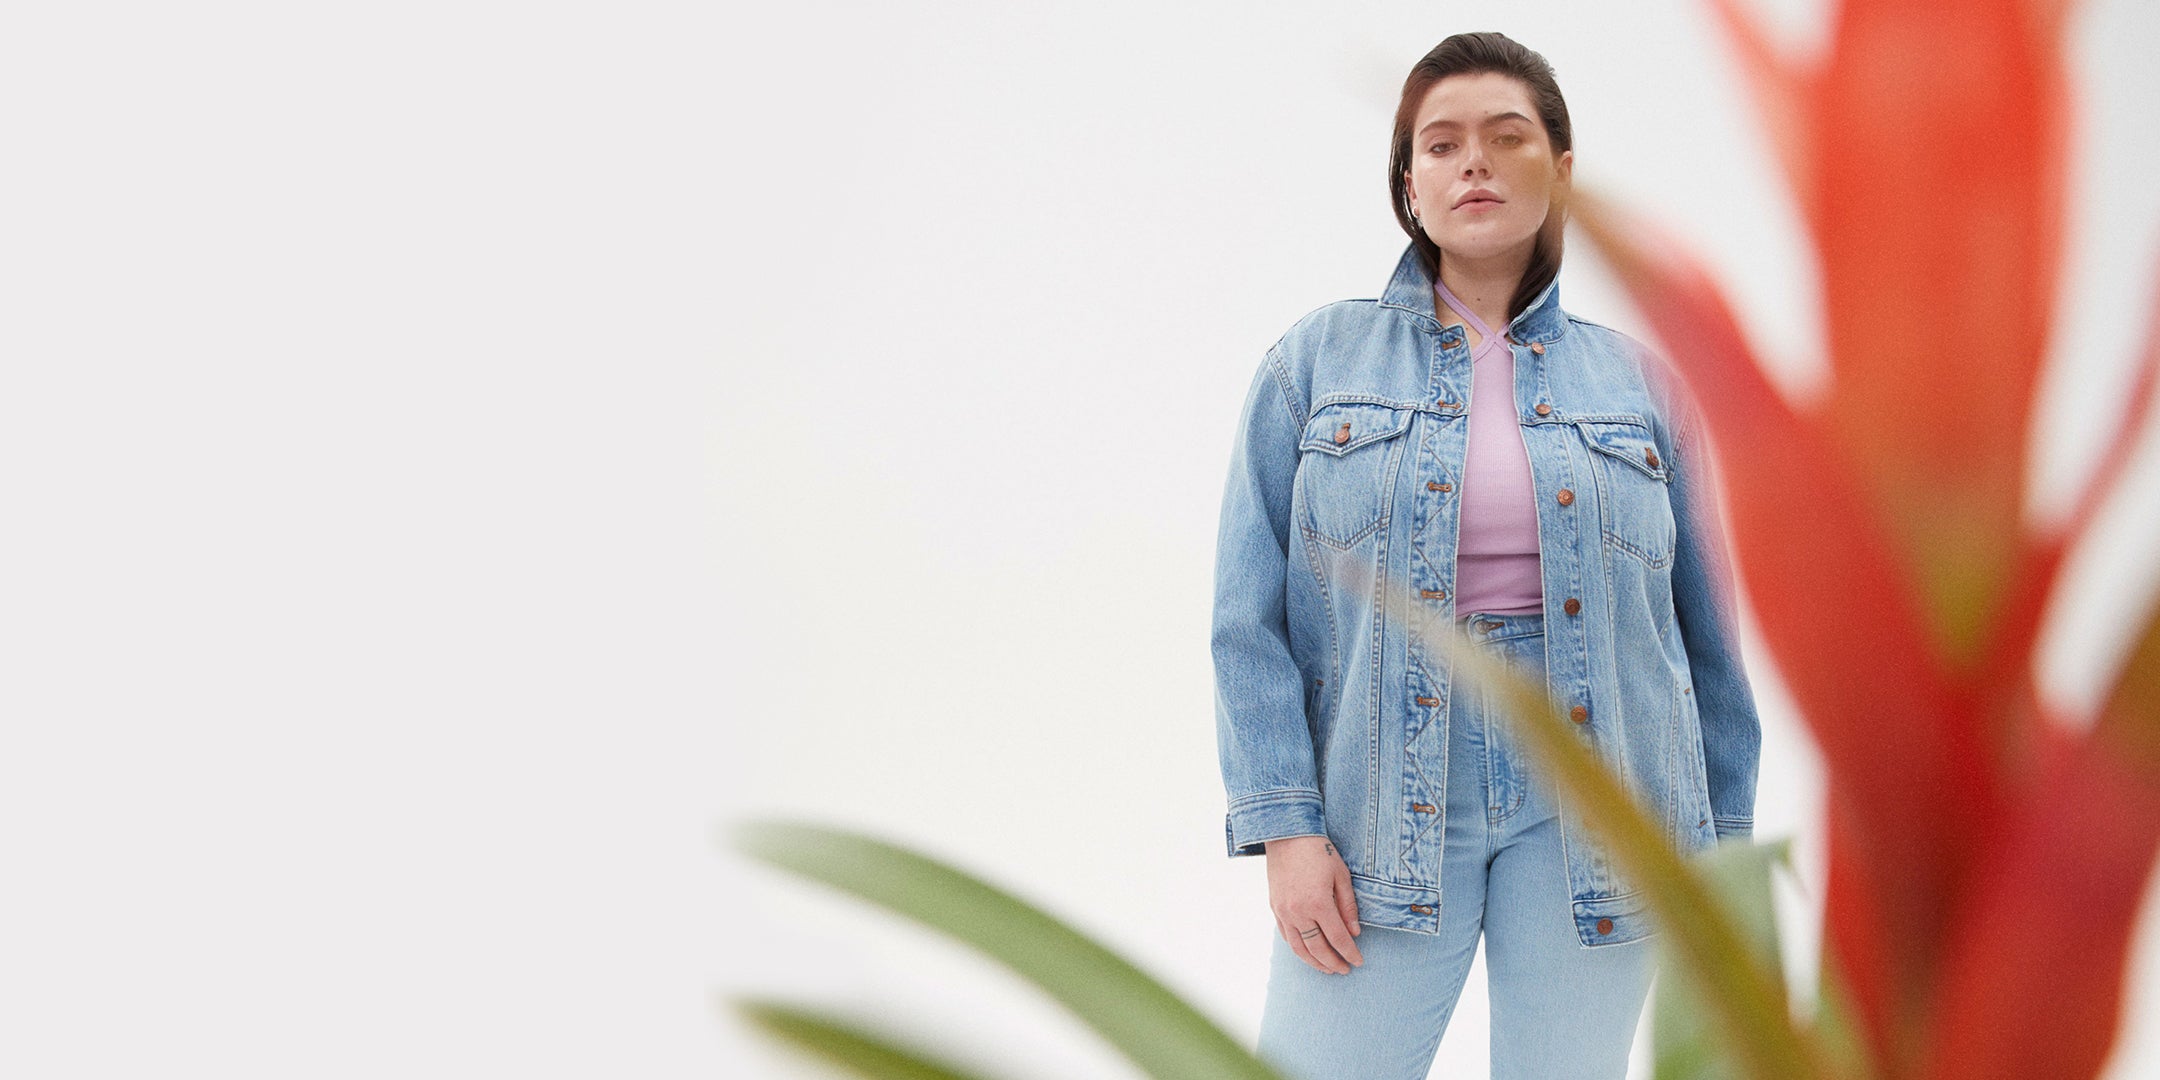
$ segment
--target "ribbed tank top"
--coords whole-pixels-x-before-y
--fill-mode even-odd
[[[1499,614],[1543,611],[1535,489],[1515,404],[1514,356],[1503,336],[1494,333],[1437,279],[1436,288],[1444,303],[1482,336],[1479,347],[1473,352],[1467,453],[1461,487],[1455,611],[1459,615],[1477,612]]]

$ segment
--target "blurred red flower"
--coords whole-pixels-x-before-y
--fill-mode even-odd
[[[2096,717],[2056,716],[2037,695],[2034,657],[2044,610],[2068,552],[2086,533],[2150,415],[2160,354],[2157,291],[2125,421],[2112,429],[2102,465],[2062,528],[2037,532],[2022,521],[2032,415],[2061,263],[2069,109],[2062,59],[2066,0],[1845,0],[1826,56],[1805,62],[1781,55],[1735,0],[1710,0],[1738,53],[1819,257],[1834,389],[1821,403],[1798,410],[1767,381],[1716,284],[1673,240],[1582,192],[1573,206],[1706,406],[1740,574],[1763,634],[1823,754],[1828,776],[1826,962],[1846,989],[1876,1074],[1883,1078],[2094,1078],[2104,1065],[2118,1026],[2129,941],[2160,840],[2160,618],[2148,615]]]

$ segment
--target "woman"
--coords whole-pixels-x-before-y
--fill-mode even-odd
[[[1628,336],[1561,310],[1557,280],[1573,156],[1567,109],[1545,59],[1498,33],[1450,36],[1412,69],[1396,115],[1389,183],[1409,244],[1381,298],[1333,303],[1302,318],[1268,353],[1248,390],[1222,509],[1212,643],[1230,855],[1263,854],[1278,931],[1258,1051],[1292,1077],[1379,1080],[1425,1077],[1483,934],[1491,1000],[1493,1077],[1623,1078],[1650,978],[1651,927],[1639,895],[1519,749],[1484,691],[1455,677],[1438,636],[1453,632],[1544,682],[1583,738],[1690,854],[1752,832],[1759,724],[1740,654],[1730,573],[1700,410],[1662,358]]]

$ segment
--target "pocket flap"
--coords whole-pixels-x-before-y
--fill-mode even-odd
[[[1627,463],[1644,474],[1660,481],[1669,481],[1669,464],[1659,455],[1647,425],[1629,421],[1582,421],[1577,425],[1590,447]]]
[[[1335,403],[1318,408],[1308,420],[1300,445],[1301,449],[1318,450],[1337,455],[1398,435],[1407,429],[1414,410],[1369,403]]]

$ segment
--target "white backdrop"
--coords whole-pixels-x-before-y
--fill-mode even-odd
[[[824,1076],[733,1025],[715,1001],[738,991],[827,1001],[934,1037],[1006,1077],[1124,1076],[1113,1055],[1025,984],[924,932],[730,856],[712,834],[752,814],[800,814],[877,831],[967,865],[1110,941],[1247,1039],[1256,1029],[1271,933],[1261,860],[1224,857],[1206,636],[1217,506],[1240,394],[1265,347],[1307,309],[1381,288],[1401,246],[1383,194],[1388,116],[1403,72],[1448,32],[1500,28],[1552,59],[1576,120],[1577,176],[1667,221],[1723,273],[1788,390],[1818,387],[1812,266],[1721,45],[1697,2],[1413,4],[534,5],[391,2],[362,5],[84,3],[11,14],[0,40],[0,125],[11,151],[0,214],[4,595],[1,757],[0,1074],[90,1078],[215,1067],[224,1075]],[[2069,262],[2033,477],[2035,516],[2061,512],[2119,412],[2156,249],[2160,15],[2139,0],[2101,0],[2073,24],[2081,99]],[[2076,564],[2043,675],[2056,698],[2086,701],[2152,597],[2160,445],[2150,439],[2104,534]],[[1796,837],[1806,885],[1820,889],[1819,769],[1758,638],[1749,640],[1767,724],[1757,835]],[[2147,923],[2117,1080],[2160,1071],[2160,925]],[[1578,241],[1561,286],[1572,312],[1646,330]],[[1486,1018],[1482,969],[1466,988],[1437,1075],[1481,1073]],[[1820,3],[1757,3],[1796,48],[1827,31]],[[1816,896],[1786,893],[1790,959],[1809,970]]]

